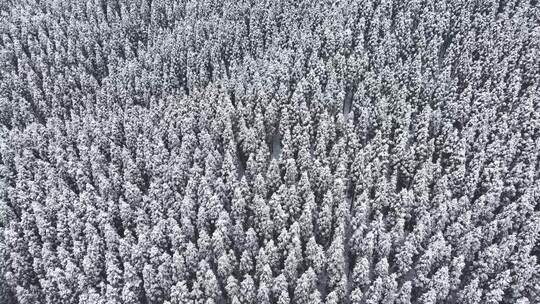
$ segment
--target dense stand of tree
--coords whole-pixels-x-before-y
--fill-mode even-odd
[[[140,303],[281,303],[407,304],[412,303],[540,303],[540,71],[540,7],[537,0],[403,0],[284,1],[208,0],[24,0],[0,2],[0,304],[68,303],[93,304]]]

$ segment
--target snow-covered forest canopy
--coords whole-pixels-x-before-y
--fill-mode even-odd
[[[331,304],[540,303],[540,5],[537,0],[345,0],[341,1],[199,0],[0,0],[0,304],[73,303],[81,304],[228,303]]]

